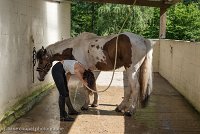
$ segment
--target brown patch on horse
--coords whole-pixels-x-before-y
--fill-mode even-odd
[[[99,45],[97,45],[96,48],[99,49]]]
[[[91,47],[94,47],[96,45],[91,45]]]
[[[68,48],[64,50],[63,51],[61,55],[60,53],[54,54],[55,55],[51,58],[58,60],[64,60],[62,59],[68,60],[66,59],[70,60],[74,60],[75,59],[73,55],[72,54],[73,48]]]
[[[118,43],[117,60],[116,69],[123,66],[126,68],[130,67],[130,66],[132,63],[131,59],[132,55],[132,51],[131,48],[132,46],[130,40],[128,36],[124,34],[120,34],[118,38]],[[106,59],[105,61],[101,60],[101,62],[97,62],[96,67],[100,70],[106,70],[104,71],[112,70],[114,67],[115,54],[116,46],[116,42],[117,36],[106,43],[103,48],[103,51],[106,57]]]

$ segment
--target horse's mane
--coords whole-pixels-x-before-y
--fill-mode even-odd
[[[70,44],[68,43],[74,40],[78,38],[77,37],[83,37],[85,39],[97,37],[97,35],[93,33],[85,32],[84,32],[82,33],[76,37],[70,37],[72,38],[65,39],[61,41],[56,42],[46,47],[46,49],[49,49],[56,46],[65,44],[66,43]],[[76,45],[75,43],[74,45]]]
[[[61,45],[64,43],[72,41],[74,38],[70,38],[66,39],[63,40],[59,41],[58,41],[54,43],[49,45],[49,46],[46,47],[46,49],[56,46]]]
[[[42,59],[42,57],[44,54],[44,50],[40,49],[41,50],[38,50],[36,54],[36,58],[37,60]]]

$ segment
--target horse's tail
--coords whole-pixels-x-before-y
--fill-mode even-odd
[[[141,105],[144,106],[147,104],[150,93],[151,95],[152,89],[152,57],[153,59],[152,55],[153,51],[152,46],[149,40],[147,44],[146,43],[147,49],[147,54],[144,60],[144,61],[141,66],[140,71],[140,99]]]

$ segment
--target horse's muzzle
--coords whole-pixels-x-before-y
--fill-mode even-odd
[[[44,81],[44,78],[37,77],[39,81]]]

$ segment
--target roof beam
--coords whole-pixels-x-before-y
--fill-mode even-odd
[[[173,4],[177,3],[178,2],[182,0],[162,0],[158,1],[148,0],[136,0],[136,1],[135,5],[142,6],[156,7],[160,7],[167,8]],[[94,2],[103,3],[107,3],[122,4],[133,5],[133,4],[135,0],[83,0],[85,1]]]

